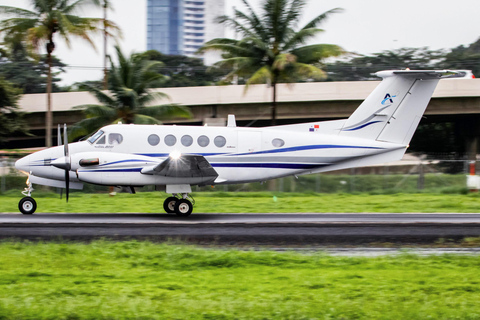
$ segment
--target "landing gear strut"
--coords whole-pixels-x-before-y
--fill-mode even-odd
[[[31,192],[34,190],[31,182],[27,178],[27,186],[22,193],[22,194],[26,196],[20,200],[19,203],[18,207],[21,213],[24,214],[33,214],[35,211],[37,207],[36,201],[31,197]]]
[[[173,196],[169,197],[165,200],[163,205],[164,209],[168,213],[174,213],[178,216],[185,217],[189,216],[193,210],[193,206],[195,202],[193,198],[186,193],[182,193],[181,195],[177,194],[173,194]],[[188,200],[189,197],[192,201]]]

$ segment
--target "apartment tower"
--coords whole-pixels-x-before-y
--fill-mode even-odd
[[[224,0],[147,0],[147,50],[154,49],[166,54],[184,55],[194,57],[197,50],[206,42],[212,39],[224,37],[224,27],[214,21],[217,17],[224,14],[225,8]],[[211,64],[220,59],[218,53],[208,53],[201,57],[206,64]]]

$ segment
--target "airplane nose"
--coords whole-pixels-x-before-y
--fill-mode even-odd
[[[28,159],[28,156],[20,159],[15,162],[15,168],[18,170],[28,172],[30,171],[30,159]]]

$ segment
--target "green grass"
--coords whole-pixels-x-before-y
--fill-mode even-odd
[[[392,212],[396,213],[407,212],[480,212],[480,194],[432,194],[428,193],[379,195],[365,194],[319,194],[313,193],[307,194],[287,193],[249,192],[240,193],[228,192],[202,192],[193,194],[196,201],[194,213],[246,213],[299,212]],[[122,212],[163,213],[163,202],[167,195],[159,192],[148,192],[133,194],[124,193],[111,197],[107,194],[91,194],[73,193],[68,204],[57,195],[53,193],[38,193],[33,193],[38,205],[37,212],[67,212],[76,213],[80,212],[93,213],[104,212],[118,213]],[[18,202],[23,195],[15,193],[10,193],[6,195],[0,195],[0,212],[18,212]]]
[[[480,256],[462,256],[446,255],[422,257],[406,253],[399,256],[370,258],[329,256],[322,253],[300,254],[291,252],[243,251],[208,249],[168,244],[154,244],[147,242],[126,242],[118,243],[97,241],[89,244],[1,242],[0,247],[0,319],[480,319]]]

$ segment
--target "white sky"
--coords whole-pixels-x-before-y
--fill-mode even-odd
[[[336,7],[343,8],[345,12],[333,15],[321,27],[326,30],[313,43],[333,43],[341,46],[346,50],[367,54],[404,47],[421,47],[426,46],[432,49],[450,49],[459,45],[467,45],[477,40],[480,36],[480,23],[478,23],[478,14],[480,10],[480,2],[476,0],[443,1],[435,0],[399,0],[395,1],[379,0],[308,0],[299,28],[319,14]],[[97,51],[81,40],[72,42],[72,48],[68,49],[63,42],[58,41],[54,54],[69,66],[84,67],[100,67],[97,69],[67,68],[67,74],[62,74],[63,84],[70,84],[77,81],[96,80],[102,78],[102,37],[96,37]],[[109,12],[109,19],[113,20],[121,27],[124,36],[120,43],[124,53],[139,52],[146,50],[146,0],[112,0],[115,12]],[[0,5],[14,6],[28,8],[29,0],[0,0]],[[240,0],[226,0],[226,13],[230,15],[234,6],[241,10],[245,9]],[[81,14],[85,16],[101,16],[101,9],[86,9]],[[248,0],[252,5],[257,6],[262,0]],[[113,53],[113,43],[109,47],[109,52]]]

